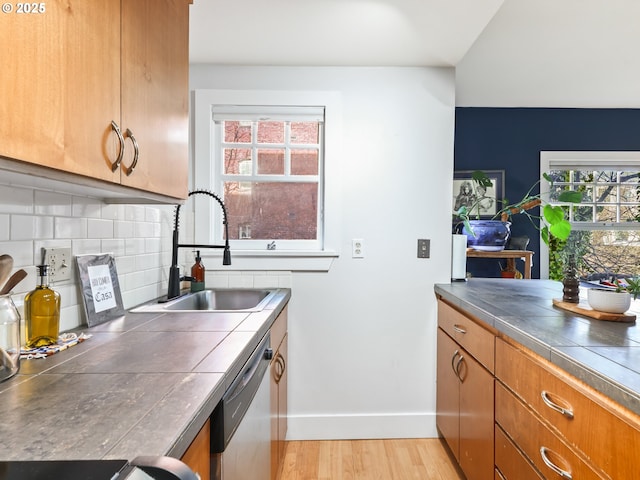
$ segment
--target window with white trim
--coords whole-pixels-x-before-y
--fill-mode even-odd
[[[322,248],[323,228],[322,218],[323,206],[323,139],[324,107],[300,106],[214,105],[212,109],[214,145],[212,155],[216,177],[216,191],[221,192],[228,211],[229,232],[232,248],[262,249],[269,244],[289,250],[317,250]]]
[[[222,196],[229,211],[229,232],[232,254],[232,269],[327,271],[338,254],[341,243],[341,203],[342,193],[341,156],[342,124],[341,93],[329,91],[293,91],[200,89],[194,91],[192,101],[194,122],[192,188],[209,189]],[[194,243],[219,244],[225,240],[220,208],[206,197],[197,196],[191,201],[194,206]],[[212,249],[202,253],[213,259],[221,254],[218,250]]]
[[[564,188],[583,192],[582,203],[564,205],[568,212],[573,231],[581,238],[584,245],[583,256],[583,276],[634,275],[640,272],[640,152],[541,152],[541,172],[547,171],[554,181],[550,189],[548,198],[552,202]],[[553,277],[553,266],[546,262],[547,271]],[[544,247],[542,258],[548,260],[549,251]]]

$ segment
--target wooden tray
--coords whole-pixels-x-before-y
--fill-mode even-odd
[[[636,319],[636,315],[627,313],[622,314],[610,313],[593,310],[587,303],[582,301],[578,304],[564,302],[560,299],[553,299],[553,305],[559,308],[599,320],[630,323],[635,323]]]

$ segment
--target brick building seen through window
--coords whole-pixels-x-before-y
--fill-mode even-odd
[[[223,163],[222,182],[224,198],[229,214],[229,239],[299,240],[317,240],[319,232],[320,184],[322,147],[322,126],[320,122],[252,121],[222,121],[223,138],[221,144]]]

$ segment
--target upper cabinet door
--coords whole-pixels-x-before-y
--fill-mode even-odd
[[[10,158],[39,163],[43,157],[54,163],[62,161],[64,153],[64,118],[62,93],[65,80],[63,43],[65,31],[64,24],[65,12],[56,2],[42,13],[24,14],[14,10],[7,13],[0,13],[0,80],[0,155]]]
[[[64,96],[65,126],[65,154],[64,163],[57,167],[71,173],[77,173],[99,179],[120,182],[119,168],[113,167],[123,146],[112,126],[113,121],[117,127],[121,121],[120,100],[120,21],[121,15],[120,0],[102,0],[96,3],[79,0],[67,0],[65,9],[67,30],[64,47],[66,72]]]
[[[122,184],[179,198],[186,198],[188,190],[188,17],[189,2],[185,0],[122,0],[122,124],[124,129],[126,145],[121,177]]]

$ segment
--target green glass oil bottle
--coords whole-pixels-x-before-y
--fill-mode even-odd
[[[59,334],[60,306],[60,294],[49,287],[48,280],[48,265],[37,265],[39,281],[36,288],[25,296],[24,303],[26,346],[29,348],[35,348],[57,343]]]

